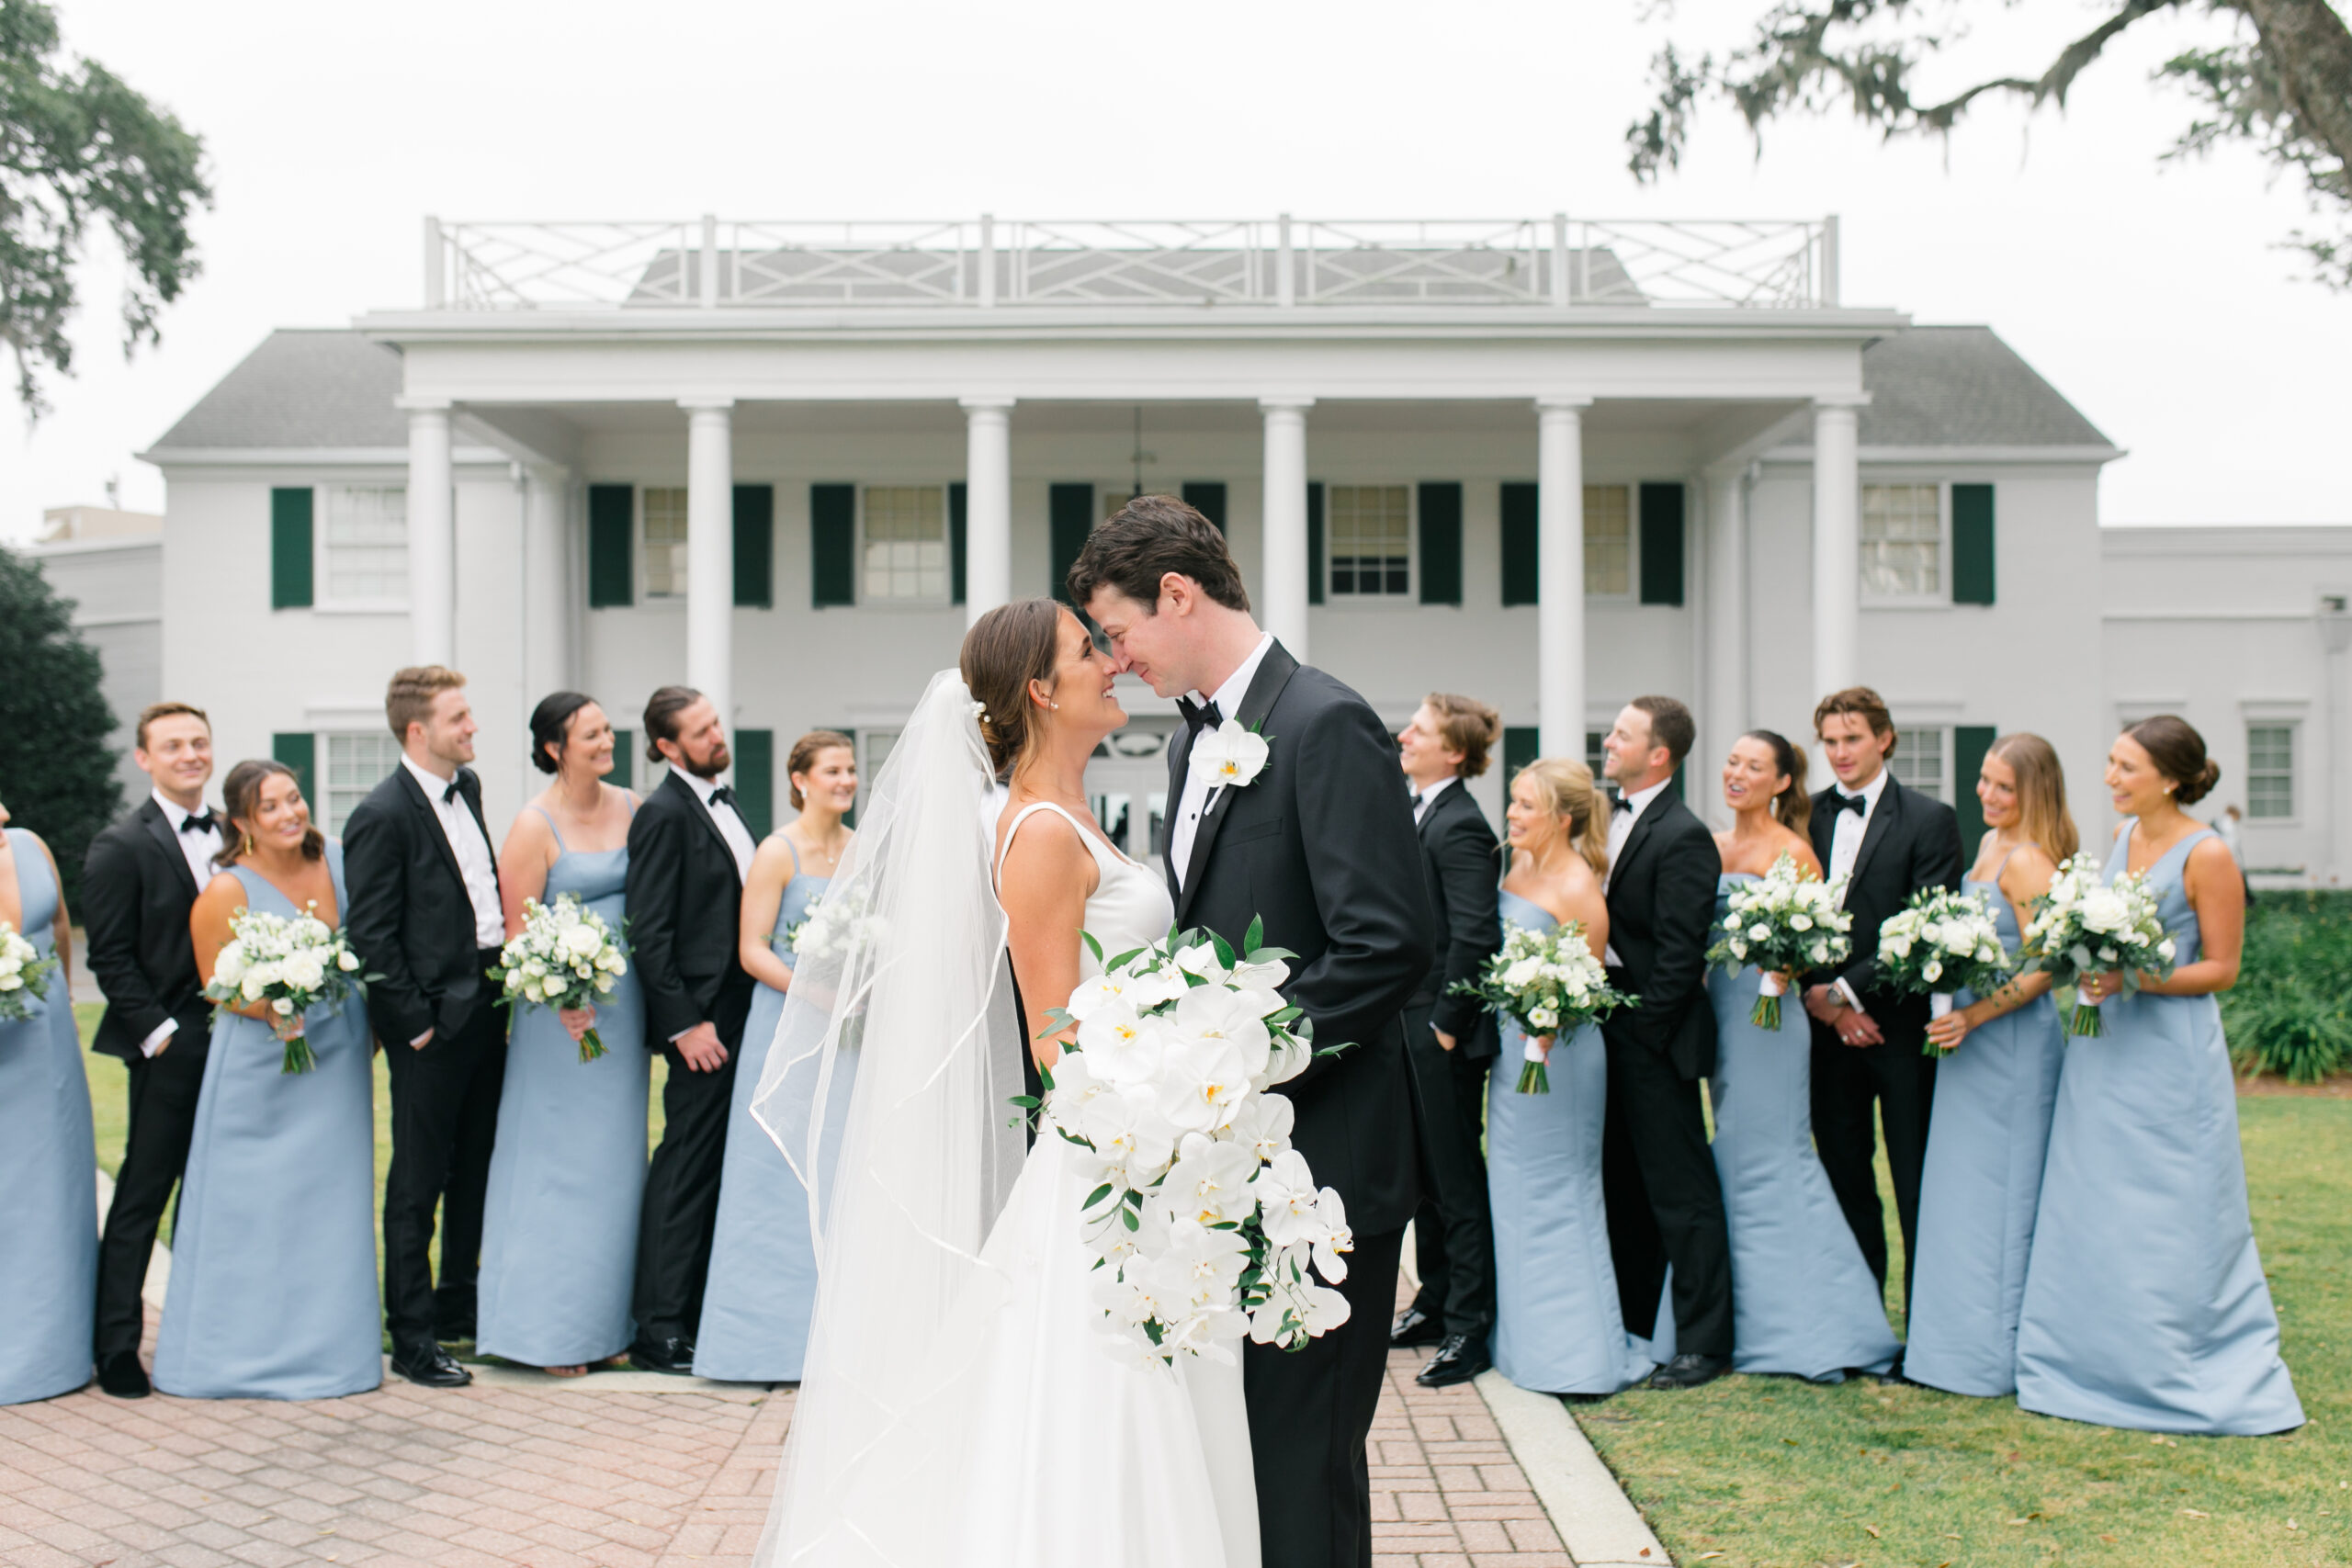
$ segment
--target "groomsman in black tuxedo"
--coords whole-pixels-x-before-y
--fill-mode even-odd
[[[710,700],[691,688],[667,685],[652,694],[642,717],[651,761],[668,764],[668,774],[639,808],[629,828],[627,904],[635,966],[644,998],[649,1047],[667,1057],[663,1138],[651,1157],[643,1194],[633,1307],[638,1331],[629,1357],[640,1369],[689,1373],[712,1244],[736,1062],[755,984],[740,964],[735,916],[756,845],[723,775],[732,763],[721,717]]]
[[[1850,957],[1835,975],[1814,976],[1804,996],[1812,1021],[1811,1104],[1815,1138],[1823,1166],[1868,1263],[1883,1286],[1889,1264],[1882,1208],[1873,1170],[1873,1110],[1883,1126],[1905,1252],[1907,1303],[1922,1172],[1935,1080],[1935,1061],[1922,1053],[1929,999],[1874,990],[1878,927],[1922,887],[1958,888],[1964,862],[1956,816],[1951,806],[1901,786],[1886,769],[1897,739],[1887,705],[1875,690],[1857,686],[1825,696],[1815,711],[1815,736],[1838,782],[1814,796],[1810,837],[1830,880],[1849,879],[1842,907],[1852,916]]]
[[[345,927],[370,978],[367,1011],[390,1075],[393,1147],[383,1214],[386,1314],[395,1371],[427,1387],[462,1387],[471,1376],[439,1343],[472,1338],[484,1200],[505,1059],[505,1016],[495,1005],[501,988],[489,976],[504,941],[504,921],[492,844],[482,817],[480,782],[470,768],[477,729],[460,673],[437,665],[396,671],[386,695],[387,721],[403,749],[400,763],[353,812],[343,829],[348,896]],[[429,1256],[437,1206],[444,1221],[437,1291]]]
[[[209,720],[202,709],[164,701],[144,708],[137,722],[133,761],[154,784],[151,798],[93,840],[85,861],[80,906],[87,933],[87,963],[107,1002],[92,1048],[122,1059],[128,1069],[128,1134],[101,1243],[94,1347],[100,1387],[119,1398],[143,1397],[151,1389],[138,1355],[143,1323],[141,1292],[162,1215],[185,1168],[208,1052],[210,1007],[203,998],[190,937],[190,907],[216,872],[212,860],[222,846],[221,823],[203,800],[214,766]]]
[[[1678,1354],[1653,1375],[1651,1388],[1699,1387],[1729,1371],[1733,1346],[1733,1287],[1724,1210],[1700,1102],[1699,1080],[1713,1071],[1716,1045],[1713,1014],[1703,982],[1722,858],[1711,832],[1671,790],[1673,776],[1695,740],[1695,725],[1686,706],[1671,697],[1642,696],[1623,708],[1604,741],[1604,775],[1615,784],[1604,884],[1610,923],[1605,962],[1613,986],[1639,997],[1639,1006],[1621,1010],[1602,1023],[1609,1071],[1603,1147],[1604,1196],[1626,1328],[1646,1338],[1652,1332],[1669,1264]]]
[[[1431,1388],[1466,1382],[1488,1368],[1496,1292],[1490,1214],[1482,1148],[1486,1077],[1499,1043],[1492,1019],[1475,999],[1448,994],[1453,983],[1474,979],[1500,945],[1498,842],[1466,784],[1484,773],[1502,727],[1497,710],[1469,696],[1431,693],[1397,737],[1403,770],[1414,791],[1414,810],[1438,957],[1405,1007],[1407,1060],[1413,1091],[1421,1192],[1414,1219],[1419,1292],[1391,1328],[1391,1345],[1438,1347],[1415,1381]]]

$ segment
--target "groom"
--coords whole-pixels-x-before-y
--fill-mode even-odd
[[[1283,1087],[1295,1110],[1295,1143],[1320,1180],[1340,1192],[1356,1239],[1344,1285],[1350,1321],[1295,1354],[1251,1343],[1244,1359],[1264,1562],[1283,1568],[1370,1568],[1372,1547],[1366,1441],[1380,1393],[1404,1229],[1418,1197],[1402,1010],[1432,962],[1431,923],[1411,809],[1391,736],[1361,696],[1320,671],[1303,666],[1257,625],[1222,533],[1193,508],[1168,496],[1140,495],[1092,533],[1069,573],[1068,590],[1112,641],[1115,668],[1177,699],[1190,728],[1172,751],[1167,863],[1179,927],[1204,926],[1237,942],[1261,918],[1265,942],[1297,953],[1285,998],[1306,1011],[1318,1046],[1349,1044]],[[1214,790],[1187,769],[1200,730],[1228,719],[1263,736],[1271,753],[1250,779]]]

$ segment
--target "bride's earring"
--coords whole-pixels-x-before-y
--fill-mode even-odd
[[[1052,711],[1058,711],[1058,702],[1049,702],[1048,706]]]

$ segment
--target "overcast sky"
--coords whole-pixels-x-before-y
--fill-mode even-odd
[[[1454,0],[1453,5],[1207,0],[1155,7],[1103,0],[888,4],[435,0],[352,6],[273,0],[61,0],[68,49],[101,62],[203,135],[219,200],[197,225],[205,275],[163,318],[164,343],[124,364],[111,304],[120,272],[103,247],[87,279],[79,376],[51,386],[55,412],[29,432],[11,407],[0,419],[0,538],[29,536],[44,506],[99,501],[118,475],[125,505],[161,509],[161,475],[132,459],[275,326],[342,324],[364,310],[421,302],[420,218],[914,217],[1398,217],[1842,216],[1846,301],[1996,328],[2131,456],[2105,470],[2106,521],[2352,522],[2344,447],[2352,299],[2307,284],[2279,241],[2305,217],[2301,193],[2240,149],[2186,166],[2155,163],[2191,107],[2149,73],[2170,52],[2226,36],[2226,23],[2198,15],[2144,21],[2081,83],[2064,117],[1991,107],[1950,143],[1882,143],[1843,114],[1771,130],[1760,163],[1736,119],[1712,111],[1680,175],[1645,190],[1625,172],[1622,142],[1657,42],[1733,39],[1766,0],[1688,0],[1664,20],[1635,0]],[[2038,74],[2055,42],[2096,21],[2088,6],[2053,0],[2014,10],[1972,0],[1984,26],[1939,73]]]

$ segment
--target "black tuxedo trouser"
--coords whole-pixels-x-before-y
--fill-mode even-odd
[[[742,1010],[722,1008],[718,1032],[728,1058],[715,1072],[690,1070],[673,1043],[661,1046],[669,1066],[663,1092],[664,1131],[649,1166],[642,1201],[632,1309],[639,1339],[693,1338],[696,1333],[712,1249],[728,1124],[745,1018]]]
[[[1889,1271],[1889,1256],[1883,1212],[1873,1165],[1876,1144],[1872,1110],[1883,1130],[1905,1261],[1905,1297],[1907,1307],[1915,1255],[1920,1189],[1934,1088],[1935,1060],[1923,1055],[1920,1032],[1896,1023],[1886,1029],[1887,1039],[1877,1046],[1847,1046],[1816,1023],[1813,1034],[1810,1101],[1815,1139],[1825,1171],[1865,1258],[1883,1288]]]
[[[485,979],[481,998],[461,1029],[417,1049],[405,1041],[383,1041],[390,1086],[392,1151],[384,1200],[384,1266],[387,1325],[397,1351],[438,1338],[469,1337],[474,1324],[484,1203],[506,1057],[506,1014],[489,1000],[497,994],[495,983]],[[435,1289],[430,1255],[437,1207],[443,1219],[438,1290]],[[485,974],[499,957],[494,948],[481,955]]]
[[[1481,1142],[1487,1059],[1469,1060],[1459,1047],[1450,1052],[1440,1045],[1430,1028],[1430,1007],[1410,1005],[1404,1014],[1419,1155],[1421,1195],[1415,1212],[1414,1228],[1419,1291],[1413,1304],[1423,1313],[1442,1321],[1448,1334],[1465,1334],[1483,1338],[1494,1322],[1496,1292],[1489,1200]]]
[[[1698,1082],[1683,1078],[1668,1057],[1643,1045],[1606,1036],[1608,1079],[1602,1163],[1605,1200],[1625,1327],[1638,1337],[1652,1334],[1666,1269],[1670,1264],[1678,1352],[1728,1356],[1734,1346],[1733,1288],[1726,1222],[1717,1173],[1708,1144]]]
[[[163,1214],[187,1164],[206,1058],[204,1032],[182,1029],[158,1055],[128,1063],[128,1127],[125,1150],[103,1230],[98,1269],[94,1350],[96,1357],[139,1349],[143,1325],[142,1288]]]
[[[1244,1347],[1245,1385],[1260,1509],[1262,1560],[1267,1568],[1371,1568],[1373,1548],[1367,1443],[1383,1382],[1402,1248],[1402,1230],[1356,1237],[1346,1280],[1339,1288],[1351,1306],[1349,1322],[1295,1353],[1251,1342]]]

